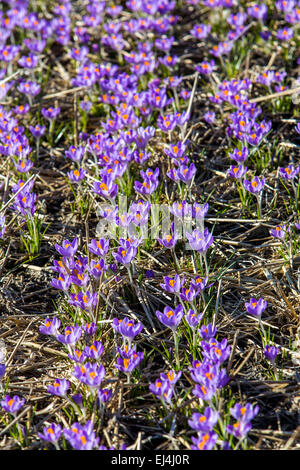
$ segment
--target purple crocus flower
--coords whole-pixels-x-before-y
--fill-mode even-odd
[[[177,125],[175,117],[171,115],[163,116],[160,115],[157,120],[157,126],[164,132],[169,132],[173,130],[176,126]]]
[[[227,428],[226,428],[229,433],[233,435],[237,438],[240,439],[248,434],[252,427],[252,425],[250,422],[242,420],[241,420],[239,421],[238,421],[232,425],[227,425]]]
[[[27,69],[32,69],[36,67],[38,63],[39,57],[31,53],[27,56],[23,56],[18,60],[18,64],[22,67],[26,68]]]
[[[227,343],[227,339],[225,338],[220,342],[213,338],[210,338],[207,342],[202,340],[201,344],[203,351],[204,356],[210,361],[215,364],[221,364],[229,357],[231,348]]]
[[[189,426],[193,429],[197,431],[207,432],[212,430],[213,428],[216,424],[219,418],[219,412],[215,411],[209,407],[206,407],[203,414],[199,413],[193,413],[192,417],[188,422]]]
[[[173,386],[170,384],[169,380],[162,380],[161,378],[156,380],[154,384],[152,382],[149,386],[149,391],[154,394],[157,398],[162,400],[164,402],[171,403],[172,395],[173,397],[174,390]]]
[[[217,331],[216,327],[212,327],[214,326],[210,323],[206,325],[202,325],[200,329],[198,331],[201,337],[202,338],[206,340],[215,337]]]
[[[199,290],[194,288],[195,287],[191,286],[188,288],[182,288],[182,289],[179,295],[181,299],[185,302],[193,302],[199,293]]]
[[[255,4],[255,5],[248,8],[247,11],[248,15],[259,20],[264,22],[266,20],[267,16],[268,9],[266,5],[264,3],[262,4]]]
[[[19,211],[20,213],[26,217],[28,217],[29,214],[33,215],[35,213],[36,209],[35,203],[37,197],[35,193],[27,193],[20,192],[16,198],[15,203],[13,206],[14,209]]]
[[[163,381],[168,381],[170,385],[174,386],[181,376],[182,375],[182,371],[178,371],[177,373],[173,370],[171,370],[166,373],[161,373],[160,375],[160,379]]]
[[[205,385],[203,384],[196,384],[193,390],[192,391],[193,395],[207,402],[211,401],[215,394],[217,390],[217,385],[213,382]]]
[[[99,438],[95,436],[95,432],[93,430],[93,425],[92,421],[87,421],[86,425],[82,425],[76,422],[72,424],[71,429],[64,429],[63,432],[64,436],[69,442],[72,447],[76,450],[91,450],[96,447],[98,448]]]
[[[85,311],[89,311],[90,312],[96,307],[97,299],[97,292],[92,293],[92,294],[88,291],[84,291],[86,292],[78,292],[78,294],[70,294],[70,298],[69,302],[70,304],[80,308]]]
[[[52,423],[52,424],[45,427],[44,428],[42,434],[40,431],[38,434],[39,438],[43,440],[44,441],[50,442],[54,444],[60,439],[62,431],[61,426],[54,423]]]
[[[284,179],[291,180],[295,178],[295,176],[297,176],[300,170],[300,166],[299,166],[296,168],[295,169],[293,165],[289,165],[286,167],[281,167],[279,170],[279,176]]]
[[[138,322],[136,323],[132,320],[127,317],[123,318],[125,319],[119,320],[116,318],[113,319],[112,327],[119,333],[124,337],[128,339],[128,340],[130,344],[137,334],[138,334],[142,331],[143,327],[142,323]]]
[[[204,204],[194,203],[192,209],[192,217],[194,217],[197,221],[202,220],[204,219],[207,214],[209,208],[209,204],[207,203]]]
[[[186,315],[185,314],[185,319],[190,327],[195,331],[200,322],[203,317],[204,313],[195,314],[194,310],[190,309]]]
[[[103,346],[101,342],[95,340],[90,346],[86,346],[83,351],[87,357],[92,358],[90,359],[98,360],[102,354],[104,350]]]
[[[165,307],[163,312],[157,311],[156,310],[156,315],[160,322],[174,331],[175,331],[177,327],[183,318],[184,312],[182,305],[178,305],[175,309],[170,308],[172,307],[167,306]]]
[[[161,283],[160,286],[165,290],[168,292],[173,293],[179,293],[180,290],[184,283],[184,275],[182,280],[180,280],[180,277],[177,273],[174,278],[173,278],[166,276],[164,278],[164,283]]]
[[[200,40],[204,39],[207,37],[211,30],[211,25],[209,25],[202,23],[203,24],[196,25],[195,24],[191,30],[190,29],[190,34]]]
[[[21,173],[27,173],[33,166],[33,162],[29,159],[25,161],[21,160],[16,161],[18,162],[14,162],[16,169]]]
[[[94,192],[99,195],[105,198],[112,199],[116,197],[118,190],[118,185],[114,184],[113,180],[106,175],[103,175],[102,180],[101,182],[94,182],[93,189]]]
[[[199,72],[200,74],[207,75],[211,74],[214,71],[215,67],[215,61],[212,59],[210,62],[204,61],[200,63],[201,64],[195,66],[195,70]]]
[[[179,167],[176,171],[177,178],[187,184],[190,184],[195,175],[197,170],[195,165],[193,163],[189,166],[182,164]]]
[[[271,236],[276,237],[274,238],[284,239],[286,236],[288,229],[286,229],[286,225],[282,224],[284,225],[278,225],[274,228],[276,229],[271,229],[270,232]]]
[[[228,16],[226,21],[233,27],[239,27],[243,26],[247,18],[247,14],[243,12],[237,12],[239,13],[232,14]]]
[[[57,279],[53,278],[50,283],[52,287],[65,291],[67,291],[69,288],[71,284],[71,279],[69,275],[61,273]]]
[[[41,91],[41,87],[37,84],[38,83],[27,81],[28,82],[22,81],[17,88],[20,92],[26,95],[31,96],[35,96]]]
[[[21,105],[19,105],[11,110],[16,114],[22,115],[26,115],[30,109],[30,107],[28,103]],[[31,129],[31,127],[33,126],[29,126],[30,131]]]
[[[134,189],[139,193],[145,195],[149,195],[153,193],[156,189],[159,183],[159,181],[157,178],[153,179],[148,177],[146,177],[142,183],[138,181],[134,181]]]
[[[84,46],[80,48],[72,48],[70,55],[71,58],[77,61],[82,62],[86,57],[89,51],[87,47],[85,46]]]
[[[208,124],[212,124],[215,120],[216,115],[215,112],[211,111],[206,112],[203,116],[203,118]]]
[[[170,211],[176,218],[181,219],[185,217],[188,218],[192,217],[192,208],[190,204],[189,204],[184,200],[181,202],[175,202],[172,204],[172,208],[170,208]]]
[[[95,278],[100,278],[107,269],[104,259],[101,259],[97,261],[93,260],[91,260],[89,271]]]
[[[80,161],[83,157],[85,153],[85,147],[80,146],[78,147],[72,146],[68,147],[70,148],[65,152],[65,156],[75,162],[80,162]]]
[[[55,247],[61,256],[66,257],[74,257],[78,247],[78,238],[74,238],[73,242],[70,242],[68,239],[63,241],[62,246],[55,244]]]
[[[190,446],[191,450],[212,450],[216,443],[218,438],[218,436],[214,431],[211,431],[207,432],[199,432],[197,437],[192,437],[192,442],[194,443]]]
[[[38,139],[45,133],[46,127],[44,126],[36,125],[34,126],[28,126],[29,129],[33,136],[37,139]]]
[[[108,251],[109,247],[109,240],[101,239],[98,240],[92,239],[88,246],[89,251],[97,256],[99,256],[103,258],[105,257]]]
[[[203,232],[197,229],[194,230],[191,234],[187,232],[186,233],[187,238],[189,242],[190,248],[199,252],[202,253],[206,252],[213,242],[213,238],[207,228],[203,230]]]
[[[70,279],[71,283],[76,285],[80,287],[86,287],[89,281],[89,275],[85,273],[81,270],[79,270],[76,268],[72,270],[72,274],[70,277]]]
[[[265,349],[264,350],[264,354],[267,360],[274,364],[279,350],[280,349],[274,346],[266,345]]]
[[[79,339],[82,333],[81,327],[77,325],[73,326],[67,326],[65,329],[65,333],[63,334],[58,334],[57,336],[57,340],[62,343],[65,344],[70,345],[74,345]]]
[[[12,415],[16,415],[16,414],[24,404],[25,403],[25,399],[20,397],[16,395],[12,397],[11,397],[7,395],[0,403],[3,409],[7,412],[11,413]]]
[[[97,392],[97,394],[98,398],[101,403],[106,403],[111,399],[113,392],[113,390],[111,389],[99,389]]]
[[[79,365],[74,367],[73,375],[81,382],[90,387],[95,388],[99,388],[100,385],[105,375],[105,370],[102,364],[98,365],[97,363],[92,363],[88,362],[83,365]]]
[[[158,242],[163,246],[166,248],[172,248],[176,245],[178,238],[178,237],[177,233],[173,231],[173,233],[166,235],[168,234],[164,234],[162,238],[157,238]]]
[[[61,109],[59,108],[61,107],[56,108],[50,107],[48,108],[42,108],[41,112],[44,117],[50,121],[54,120],[59,114]]]
[[[73,353],[68,354],[68,356],[72,361],[80,363],[84,363],[87,358],[86,354],[82,351],[78,349],[75,348],[73,352]]]
[[[87,334],[91,336],[93,336],[97,331],[97,324],[96,326],[94,322],[90,322],[92,323],[86,323],[82,328],[85,332]]]
[[[215,361],[212,354],[210,356],[212,357],[207,357],[206,350],[204,359],[202,363],[196,360],[192,364],[193,367],[189,369],[190,371],[191,377],[198,385],[202,385],[206,386],[210,390],[215,388],[220,388],[224,386],[228,381],[228,377],[226,373],[225,369],[220,369],[220,361]],[[208,350],[210,351],[212,345],[208,345]],[[200,394],[204,391],[200,389],[198,391]]]
[[[53,385],[48,386],[47,392],[50,393],[50,394],[63,397],[66,396],[68,390],[70,386],[70,382],[68,380],[64,379],[56,379]]]
[[[233,152],[228,154],[230,158],[240,163],[244,163],[244,161],[248,158],[249,152],[247,147],[244,147],[240,150],[237,148],[234,149]]]
[[[81,168],[78,169],[69,171],[67,174],[67,175],[71,182],[75,183],[79,183],[85,178],[86,174],[86,170],[84,170]]]
[[[55,317],[51,318],[53,319],[47,318],[45,320],[45,324],[39,328],[40,333],[48,335],[56,335],[58,332],[59,327],[60,329],[61,322],[59,318]]]
[[[179,158],[183,156],[187,148],[187,145],[182,143],[183,142],[178,142],[175,144],[170,144],[168,148],[169,149],[164,149],[164,152],[171,158]]]
[[[248,168],[243,166],[244,165],[234,166],[232,165],[227,172],[228,176],[229,176],[238,180],[242,179],[242,178],[245,174],[246,173]]]
[[[112,252],[112,254],[116,261],[124,265],[128,265],[135,257],[137,253],[137,248],[133,246],[123,247],[122,246],[118,248],[117,252]]]
[[[256,176],[254,176],[251,181],[247,180],[244,180],[244,186],[247,191],[252,193],[253,194],[257,194],[263,189],[265,182],[265,178],[260,179]]]
[[[142,352],[135,352],[129,357],[118,357],[117,359],[117,363],[113,365],[119,370],[126,374],[130,373],[140,364],[144,357],[144,353]]]
[[[248,403],[246,405],[242,405],[238,403],[237,403],[233,406],[235,407],[230,408],[230,412],[231,416],[237,420],[241,419],[245,421],[250,421],[258,414],[259,410],[259,408],[257,404],[254,408],[252,404]]]
[[[261,317],[263,311],[266,309],[267,305],[267,300],[266,302],[263,298],[259,298],[257,301],[255,298],[251,298],[250,301],[245,303],[245,305],[246,309],[249,314],[257,317]]]
[[[281,30],[281,28],[277,30],[277,34],[276,35],[277,39],[285,41],[289,41],[293,36],[294,33],[292,28],[289,28],[285,27],[283,28]]]

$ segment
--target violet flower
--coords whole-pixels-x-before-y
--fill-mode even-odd
[[[245,303],[245,306],[248,313],[253,316],[261,318],[262,312],[266,309],[267,305],[267,300],[266,302],[263,298],[259,298],[257,301],[255,298],[251,298],[250,301]]]
[[[174,278],[171,278],[167,276],[164,277],[164,283],[161,283],[160,286],[165,290],[168,292],[173,293],[179,293],[182,286],[183,286],[184,282],[184,275],[182,280],[180,280],[180,277],[177,273]]]
[[[208,406],[209,407],[206,407],[203,414],[199,413],[193,413],[192,417],[188,422],[189,426],[193,429],[199,432],[199,431],[206,432],[211,431],[215,425],[216,425],[219,418],[219,413]]]
[[[206,227],[203,232],[199,230],[195,229],[191,234],[187,232],[186,233],[187,238],[189,242],[189,245],[192,250],[195,250],[201,253],[205,253],[211,245],[212,244],[214,239]]]
[[[175,309],[170,308],[172,307],[167,306],[165,307],[163,312],[157,311],[156,310],[156,315],[160,322],[174,331],[175,331],[177,327],[183,318],[184,312],[182,305],[178,305]]]
[[[194,443],[190,446],[191,450],[212,450],[214,447],[218,439],[218,435],[213,431],[208,431],[210,432],[199,432],[197,437],[192,437],[192,442]]]
[[[271,229],[270,232],[271,236],[275,237],[276,238],[283,239],[285,238],[288,231],[288,229],[286,229],[286,225],[282,224],[284,225],[278,225],[274,228],[276,229]]]
[[[65,397],[70,386],[70,382],[68,380],[64,379],[56,379],[53,385],[48,386],[47,392],[48,391],[50,394],[58,396]]]
[[[16,395],[12,397],[11,397],[7,395],[0,403],[2,407],[5,411],[10,413],[15,416],[24,404],[25,403],[25,399],[20,397]]]
[[[136,323],[132,320],[126,317],[122,320],[119,320],[116,318],[113,319],[112,327],[115,330],[128,340],[130,345],[137,334],[138,334],[142,331],[143,327],[142,323],[138,322]]]
[[[275,364],[275,360],[277,356],[279,350],[280,349],[274,346],[266,345],[265,349],[264,350],[264,354],[267,360],[268,360],[273,364]]]
[[[60,425],[55,425],[57,424],[53,423],[52,424],[45,427],[44,426],[43,432],[38,432],[38,437],[44,441],[50,442],[53,444],[57,443],[61,436],[62,430]]]
[[[48,335],[57,335],[59,327],[60,327],[61,323],[60,319],[56,317],[51,318],[53,319],[47,318],[45,320],[45,324],[39,328],[40,333]]]
[[[247,180],[244,180],[244,185],[245,189],[253,194],[257,194],[263,189],[265,182],[265,178],[260,179],[256,176],[254,176],[251,181]]]
[[[78,247],[78,238],[75,238],[71,243],[68,239],[63,241],[62,246],[55,244],[55,247],[61,256],[66,257],[74,257]]]
[[[67,345],[74,345],[79,339],[82,333],[81,327],[77,325],[73,326],[67,326],[65,329],[65,333],[63,334],[58,334],[56,338],[60,342]]]

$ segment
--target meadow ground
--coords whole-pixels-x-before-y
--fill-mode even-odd
[[[300,348],[300,216],[299,198],[300,100],[300,4],[295,0],[258,2],[230,0],[69,1],[7,0],[0,3],[0,353],[0,450],[80,449],[177,450],[297,450],[300,444],[299,386]]]

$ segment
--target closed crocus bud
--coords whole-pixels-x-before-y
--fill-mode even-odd
[[[274,346],[267,345],[264,350],[264,354],[267,360],[274,364],[279,350],[280,349]]]

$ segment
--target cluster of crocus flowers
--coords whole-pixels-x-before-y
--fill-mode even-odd
[[[222,365],[229,358],[230,352],[230,348],[225,337],[221,342],[216,339],[216,328],[211,325],[203,325],[200,330],[200,333],[204,339],[201,343],[201,350],[203,357],[203,361],[193,360],[190,369],[191,379],[196,383],[192,393],[201,400],[199,402],[201,407],[200,411],[194,412],[188,422],[189,426],[197,432],[197,436],[190,438],[192,439],[191,450],[208,450],[215,449],[218,444],[223,448],[231,448],[229,442],[220,441],[216,428],[221,418],[220,413],[220,409],[217,411],[218,398],[220,389],[227,385],[229,381],[229,377]],[[259,409],[258,406],[254,407],[248,402],[244,407],[237,403],[230,409],[230,413],[237,421],[232,425],[227,425],[226,430],[223,429],[223,435],[232,434],[239,439],[243,439],[251,429],[251,421],[257,414]]]
[[[65,438],[70,444],[74,450],[91,450],[99,448],[99,437],[96,436],[93,427],[93,421],[87,421],[87,423],[83,425],[77,422],[73,423],[71,427],[63,429],[63,433]]]
[[[117,369],[127,375],[128,382],[130,379],[130,375],[135,368],[143,361],[144,357],[144,353],[142,352],[136,351],[136,345],[132,345],[132,342],[137,335],[142,331],[143,325],[139,322],[135,323],[132,319],[126,317],[122,320],[119,320],[116,318],[113,319],[112,325],[115,331],[116,331],[121,335],[123,339],[122,346],[117,348],[119,355],[117,358],[117,363],[114,365]]]
[[[232,425],[227,425],[227,431],[235,437],[240,440],[244,438],[252,428],[252,424],[251,422],[255,417],[258,414],[259,408],[258,404],[254,407],[249,402],[243,405],[236,403],[234,407],[230,408],[230,413],[232,417],[237,421]]]
[[[68,357],[74,363],[74,367],[72,377],[77,380],[81,387],[89,392],[96,404],[101,407],[110,400],[112,393],[112,389],[106,388],[102,388],[102,384],[105,379],[105,369],[101,362],[102,356],[104,349],[101,341],[94,339],[97,332],[97,326],[93,323],[87,323],[81,326],[78,325],[65,327],[64,333],[58,333],[61,323],[59,319],[55,317],[52,319],[47,318],[44,325],[39,328],[42,334],[52,335],[61,343],[67,345],[69,352]],[[48,386],[47,390],[49,394],[66,398],[70,402],[73,407],[79,406],[82,410],[82,398],[81,394],[75,396],[69,397],[68,393],[71,386],[70,381],[64,378],[56,378],[54,382]]]
[[[55,248],[61,256],[60,260],[54,260],[53,270],[58,273],[58,277],[52,279],[51,284],[52,286],[65,292],[69,303],[80,311],[85,312],[95,321],[94,314],[97,302],[97,292],[93,290],[95,285],[98,285],[103,279],[108,267],[106,263],[106,257],[109,245],[109,240],[101,239],[97,240],[93,238],[88,247],[92,258],[89,263],[88,257],[75,256],[78,249],[78,239],[74,237],[74,241],[64,240],[61,245],[56,244]]]
[[[173,370],[171,370],[166,373],[161,373],[159,378],[155,380],[155,382],[150,384],[149,388],[150,392],[154,394],[156,398],[160,399],[163,405],[166,406],[171,405],[172,398],[174,394],[174,390],[176,382],[181,378],[182,372],[180,371],[176,372]]]

